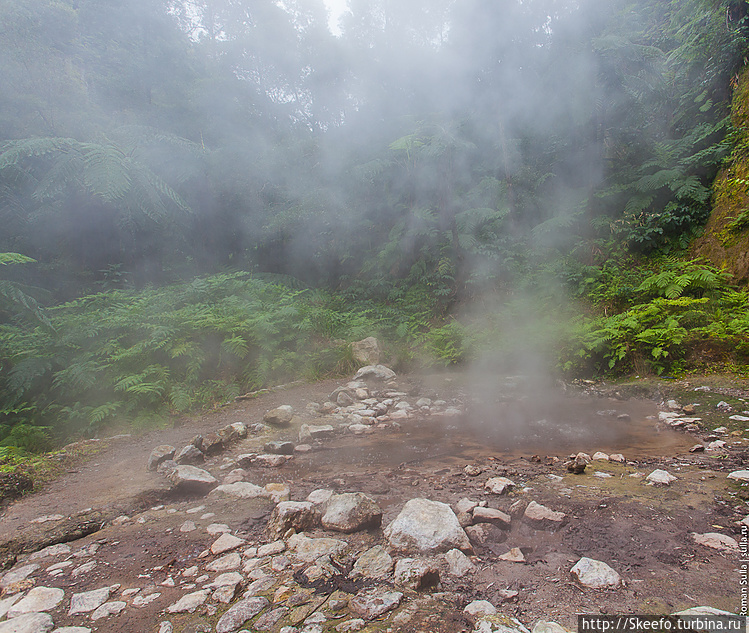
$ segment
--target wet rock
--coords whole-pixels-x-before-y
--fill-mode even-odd
[[[360,492],[338,494],[331,496],[327,503],[326,508],[321,520],[323,527],[340,532],[349,533],[371,527],[380,527],[382,516],[382,510],[372,498]]]
[[[214,497],[226,496],[241,499],[246,499],[262,497],[267,497],[268,493],[265,489],[261,487],[248,482],[235,482],[235,483],[219,485],[210,492],[209,496]]]
[[[390,592],[377,588],[360,594],[353,598],[349,604],[352,613],[366,620],[371,620],[380,616],[398,607],[404,595],[399,592]]]
[[[416,591],[426,589],[437,585],[440,579],[439,570],[435,563],[429,560],[412,558],[406,558],[397,561],[395,565],[394,578],[396,584],[409,588]]]
[[[27,613],[35,613],[48,611],[58,606],[64,597],[64,590],[58,588],[40,587],[33,587],[25,597],[9,608],[7,615],[8,618],[14,618]]]
[[[368,578],[387,578],[392,571],[394,563],[392,558],[382,546],[375,546],[368,550],[358,558],[350,574],[351,578],[360,576]]]
[[[94,621],[115,615],[117,615],[123,611],[127,607],[127,603],[123,601],[112,601],[104,604],[97,608],[91,615],[91,619]]]
[[[168,445],[160,445],[153,449],[148,459],[147,469],[154,472],[163,461],[171,459],[174,455],[176,450],[175,447]]]
[[[705,534],[691,533],[693,540],[698,544],[718,550],[730,552],[739,552],[739,544],[734,538],[720,533],[703,533]]]
[[[176,489],[186,492],[195,493],[203,493],[207,492],[218,484],[218,480],[205,470],[189,465],[179,465],[168,473],[167,477]]]
[[[265,444],[264,449],[267,453],[279,455],[292,455],[294,452],[294,443],[287,441],[272,441]]]
[[[348,546],[347,542],[329,538],[311,538],[304,534],[294,534],[289,538],[288,543],[289,550],[295,554],[302,562],[313,562],[324,556],[333,556],[342,553]]]
[[[499,559],[509,562],[524,563],[526,559],[522,551],[518,548],[511,548],[509,551],[499,557]]]
[[[320,523],[320,513],[311,502],[298,502],[286,501],[278,504],[274,509],[269,520],[266,530],[269,537],[274,540],[284,535],[290,528],[300,532],[311,529]]]
[[[408,501],[395,520],[385,528],[384,534],[391,546],[397,550],[419,553],[438,553],[453,549],[470,550],[471,546],[467,534],[460,525],[456,516],[449,505],[421,498]]]
[[[292,407],[288,405],[283,405],[265,413],[262,420],[267,424],[274,426],[288,426],[293,418],[294,412]]]
[[[103,604],[108,600],[111,591],[111,587],[104,587],[99,589],[75,594],[71,597],[71,601],[68,615],[75,615],[81,613],[87,613],[93,611]]]
[[[509,529],[511,526],[511,517],[498,509],[481,507],[476,507],[473,511],[473,521],[476,523],[492,523],[503,529]]]
[[[650,484],[655,485],[664,485],[668,486],[672,482],[677,480],[677,478],[666,471],[662,469],[656,469],[647,476],[646,479]]]
[[[177,602],[171,605],[166,609],[170,613],[183,613],[187,612],[192,613],[207,600],[211,592],[208,588],[183,595]]]
[[[523,515],[523,521],[536,529],[547,530],[554,530],[560,528],[567,522],[567,515],[561,512],[553,511],[546,507],[532,500],[528,506],[527,506]]]
[[[513,489],[516,485],[513,481],[505,477],[495,477],[489,479],[485,484],[485,488],[495,494],[501,495],[506,493]]]
[[[615,588],[621,585],[621,579],[618,573],[605,563],[585,557],[583,557],[571,568],[571,573],[576,580],[582,585],[587,587],[596,589]]]
[[[749,470],[737,470],[739,471],[734,471],[728,474],[726,478],[730,479],[743,482],[749,482]],[[0,581],[0,587],[2,584]]]
[[[496,607],[488,601],[484,600],[474,600],[463,609],[463,612],[470,621],[473,622],[483,617],[493,615],[497,613]]]
[[[176,455],[174,459],[175,462],[180,465],[193,465],[204,462],[205,458],[203,452],[193,445],[191,444],[182,448]]]
[[[373,337],[369,337],[351,344],[352,356],[357,363],[367,366],[376,365],[380,362],[381,352],[378,340]]]
[[[269,601],[263,597],[251,597],[242,600],[233,606],[221,617],[216,625],[216,633],[232,633],[237,630],[246,622],[260,613],[263,609],[269,605]]]
[[[452,575],[459,578],[476,571],[476,567],[469,557],[459,550],[454,549],[444,553],[444,558],[448,566],[448,572]]]
[[[45,613],[28,613],[7,621],[0,623],[0,633],[47,633],[54,628],[54,623],[52,617]]]

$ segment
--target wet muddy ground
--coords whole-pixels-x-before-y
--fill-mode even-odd
[[[461,611],[471,600],[486,599],[530,628],[539,620],[553,620],[574,631],[579,613],[667,614],[701,604],[737,613],[740,607],[739,556],[695,544],[691,533],[719,532],[738,538],[747,509],[745,488],[726,479],[727,472],[745,467],[749,454],[740,430],[713,401],[719,397],[738,411],[749,408],[741,383],[731,382],[732,394],[693,390],[697,383],[664,386],[677,394],[682,404],[703,402],[701,429],[691,433],[673,431],[658,421],[658,401],[628,398],[626,391],[597,386],[564,392],[551,386],[518,386],[516,380],[504,379],[476,394],[463,376],[439,376],[399,381],[398,387],[411,399],[440,397],[463,412],[455,417],[418,415],[361,435],[337,434],[278,468],[250,468],[246,480],[255,484],[286,483],[292,500],[303,500],[315,489],[367,493],[383,508],[383,527],[393,520],[408,499],[423,497],[453,505],[466,497],[513,515],[511,530],[492,529],[483,543],[473,542],[476,571],[461,578],[442,573],[440,586],[427,592],[409,592],[399,609],[367,624],[367,630],[451,633],[474,630]],[[340,381],[326,381],[241,401],[197,418],[179,420],[175,427],[138,438],[111,439],[105,450],[40,491],[7,507],[0,518],[0,540],[20,565],[28,562],[32,550],[63,539],[55,529],[99,512],[102,528],[69,544],[77,555],[43,560],[22,589],[35,585],[63,588],[67,599],[51,612],[56,626],[85,626],[97,631],[159,631],[160,622],[169,620],[177,632],[211,631],[227,604],[206,604],[193,614],[167,615],[164,610],[186,592],[181,572],[200,562],[216,536],[206,529],[220,523],[253,546],[266,542],[265,527],[274,503],[267,499],[231,501],[209,497],[175,495],[162,475],[144,469],[149,453],[158,444],[184,445],[197,433],[204,434],[234,422],[257,423],[270,408],[289,403],[297,413],[291,427],[248,436],[203,466],[220,479],[232,469],[236,455],[260,451],[271,438],[297,442],[300,423],[316,423],[304,410],[309,402],[323,402]],[[367,584],[345,578],[357,555],[385,540],[380,529],[340,536],[317,530],[313,535],[346,539],[350,549],[338,562],[342,572],[324,585],[302,587],[322,598],[353,595]],[[108,585],[120,585],[115,592],[128,606],[118,615],[92,622],[88,616],[68,615],[68,595]],[[583,556],[606,562],[622,576],[624,586],[613,590],[591,590],[572,581],[569,568]],[[531,529],[517,514],[532,500],[569,515],[568,523],[555,531]],[[567,455],[579,452],[623,453],[626,462],[593,461],[579,476],[566,471]],[[725,451],[690,453],[688,448],[704,440],[725,420],[728,424]],[[498,496],[485,489],[485,481],[496,476],[508,477],[518,485],[510,494]],[[648,486],[644,477],[658,467],[678,477],[670,486]],[[519,548],[526,558],[523,564],[499,559],[512,548]],[[345,616],[331,611],[323,631],[333,631]],[[278,574],[278,585],[301,582],[290,570]],[[144,606],[132,606],[133,596],[161,594]],[[195,522],[195,531],[179,531],[187,520]],[[271,630],[298,623],[285,619]],[[66,518],[37,521],[57,514]]]

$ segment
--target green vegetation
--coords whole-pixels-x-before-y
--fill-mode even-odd
[[[0,0],[0,440],[4,459],[102,433],[109,424],[160,424],[169,415],[213,406],[246,391],[289,380],[352,372],[350,341],[379,335],[397,369],[458,365],[476,360],[509,369],[531,366],[570,375],[664,374],[749,363],[748,296],[722,266],[721,253],[697,260],[691,245],[712,212],[725,216],[716,232],[723,247],[746,236],[747,164],[747,2],[740,0],[592,0],[487,2],[350,0],[339,38],[329,32],[321,0],[258,0],[251,3],[166,0]]]

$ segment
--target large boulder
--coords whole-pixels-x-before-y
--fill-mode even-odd
[[[349,533],[370,527],[378,527],[382,519],[382,510],[373,499],[362,493],[357,492],[332,495],[327,503],[326,508],[321,520],[323,527],[340,532]]]
[[[468,536],[459,523],[457,517],[448,504],[417,497],[407,502],[395,520],[385,528],[384,533],[391,547],[397,550],[422,554],[446,552],[452,549],[471,550],[471,545]]]

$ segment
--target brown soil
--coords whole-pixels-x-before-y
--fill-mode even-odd
[[[462,614],[462,606],[475,599],[486,599],[530,627],[539,619],[554,620],[575,631],[577,613],[617,613],[664,614],[700,605],[738,612],[740,590],[736,557],[694,544],[691,532],[721,532],[739,538],[737,523],[747,512],[742,488],[725,480],[728,471],[743,467],[749,458],[745,441],[736,436],[727,454],[690,454],[688,450],[699,438],[661,429],[646,416],[656,411],[654,402],[594,398],[540,402],[551,420],[555,413],[567,421],[552,433],[553,442],[544,441],[544,424],[523,437],[518,411],[533,409],[532,397],[519,400],[472,404],[464,418],[440,421],[436,418],[415,419],[365,436],[339,435],[277,469],[253,469],[246,479],[257,484],[288,482],[292,500],[303,500],[314,488],[364,492],[375,498],[384,511],[383,525],[391,521],[409,498],[424,497],[453,504],[465,496],[507,512],[516,501],[536,501],[569,515],[570,521],[556,532],[531,529],[516,516],[511,530],[494,529],[484,544],[475,544],[477,573],[458,579],[444,574],[436,592],[412,593],[398,612],[365,629],[449,633],[473,630]],[[169,430],[111,441],[107,449],[38,492],[11,504],[0,517],[0,541],[23,562],[29,551],[70,538],[73,524],[91,523],[94,512],[103,528],[72,543],[74,550],[98,543],[95,570],[75,579],[69,573],[53,579],[40,571],[36,583],[76,592],[118,583],[125,589],[150,587],[163,595],[145,608],[128,608],[119,616],[88,625],[99,631],[156,631],[167,607],[186,592],[179,588],[178,572],[200,562],[199,555],[216,539],[203,529],[211,523],[226,523],[237,536],[261,543],[272,505],[268,500],[234,501],[174,496],[162,475],[144,469],[151,449],[159,443],[182,447],[197,433],[206,434],[233,422],[258,423],[266,411],[284,403],[303,413],[308,402],[321,402],[341,382],[327,381],[268,394],[190,419]],[[569,569],[582,555],[606,562],[621,574],[625,586],[612,592],[586,589],[572,581]],[[296,439],[303,414],[289,428],[249,437],[207,462],[205,468],[220,478],[231,469],[231,457],[260,450],[269,439]],[[581,475],[570,475],[564,466],[566,455],[579,450],[591,453],[600,450],[625,453],[628,463],[595,462]],[[440,377],[433,381],[405,381],[401,389],[450,399],[465,398],[464,383]],[[384,541],[380,529],[348,535],[326,534],[349,541],[352,555],[339,563],[351,566],[355,554]],[[193,615],[169,616],[178,632],[208,631],[218,616],[200,610]],[[359,589],[341,575],[321,586],[310,586],[319,596],[342,595]],[[661,467],[679,477],[669,488],[648,486],[633,473],[646,474]],[[484,483],[493,476],[507,476],[519,484],[512,494],[500,497],[484,491]],[[526,564],[504,562],[498,558],[514,546],[524,551]],[[53,613],[56,626],[81,625],[61,608]],[[31,523],[35,517],[66,514],[62,531],[59,522]],[[613,422],[607,410],[630,414],[630,420]],[[189,518],[199,529],[183,534],[178,529]],[[127,514],[133,521],[114,526],[110,519]],[[516,599],[503,603],[503,590],[519,591]],[[478,466],[481,473],[472,477],[463,472],[466,465]],[[567,432],[574,419],[580,420],[579,435]],[[177,579],[178,587],[160,586],[170,576]],[[509,418],[518,422],[510,427],[497,422]]]

